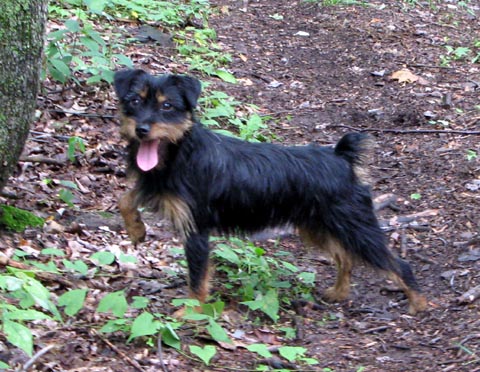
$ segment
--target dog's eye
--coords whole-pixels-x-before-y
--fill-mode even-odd
[[[173,108],[172,104],[171,104],[168,102],[163,102],[161,105],[161,109],[167,111],[172,110]]]
[[[133,108],[134,107],[138,106],[141,102],[140,98],[133,98],[130,100],[130,104]]]

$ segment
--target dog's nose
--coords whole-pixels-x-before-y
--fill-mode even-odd
[[[150,125],[148,124],[139,124],[138,126],[137,124],[135,131],[137,136],[141,139],[147,136],[150,130]]]

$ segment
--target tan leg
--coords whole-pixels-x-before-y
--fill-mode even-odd
[[[194,312],[199,313],[203,313],[202,304],[206,303],[209,293],[209,286],[211,275],[212,268],[210,266],[206,273],[201,279],[197,291],[190,289],[189,294],[189,298],[196,299],[200,302],[201,306],[194,306]],[[171,316],[177,319],[180,319],[187,315],[186,307],[182,307],[174,312]]]
[[[409,306],[408,310],[409,314],[414,315],[422,311],[426,310],[427,306],[427,301],[425,296],[421,293],[417,291],[413,290],[405,284],[403,280],[396,274],[390,272],[388,274],[389,278],[402,288],[407,297],[409,302]]]
[[[129,191],[121,196],[119,202],[119,206],[120,212],[124,220],[126,229],[129,236],[133,244],[144,241],[146,233],[145,226],[141,219],[141,216],[134,201],[134,191]]]
[[[325,299],[330,302],[339,302],[344,300],[348,297],[350,290],[350,283],[352,266],[352,260],[346,253],[342,247],[338,246],[336,249],[336,253],[333,256],[337,266],[337,276],[335,285],[325,290],[324,295]],[[333,244],[338,244],[337,242],[333,242]]]
[[[320,234],[311,233],[310,231],[301,229],[299,233],[306,245],[312,246],[331,255],[335,261],[338,271],[335,285],[325,290],[324,295],[325,299],[330,302],[338,302],[344,300],[349,296],[351,273],[353,265],[353,261],[350,255],[345,250],[337,240],[326,234]]]

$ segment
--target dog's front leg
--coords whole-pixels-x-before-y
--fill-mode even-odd
[[[208,243],[209,237],[208,233],[193,233],[186,237],[185,250],[189,273],[189,277],[190,297],[197,299],[202,303],[206,302],[209,292],[209,281],[210,277],[209,272],[209,245]]]
[[[136,203],[134,201],[134,192],[133,190],[126,193],[121,196],[119,202],[119,206],[120,212],[124,220],[126,229],[129,236],[133,244],[137,245],[136,244],[145,240],[146,230],[144,223],[142,222],[140,212],[138,211]]]
[[[190,291],[189,297],[196,299],[202,304],[205,303],[209,293],[209,281],[210,277],[209,268],[209,248],[208,243],[209,237],[207,233],[192,233],[186,237],[185,246],[185,250],[188,266],[189,279],[188,279]],[[186,308],[184,307],[174,312],[173,317],[178,318],[182,318],[186,313]],[[203,312],[201,306],[195,306],[194,310],[199,313]]]

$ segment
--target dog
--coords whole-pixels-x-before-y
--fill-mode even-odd
[[[114,86],[120,105],[121,134],[128,142],[128,172],[136,177],[135,187],[119,199],[119,208],[131,241],[135,244],[144,240],[146,231],[137,207],[144,206],[159,212],[172,223],[183,239],[188,267],[188,279],[191,296],[204,303],[209,295],[209,235],[213,232],[224,234],[255,233],[267,228],[286,225],[295,227],[305,243],[328,253],[334,258],[338,271],[335,284],[323,293],[327,301],[337,302],[346,299],[349,293],[352,266],[360,260],[385,273],[402,288],[409,300],[409,313],[414,314],[425,309],[427,302],[419,287],[409,264],[388,250],[385,237],[377,221],[366,175],[366,157],[370,151],[371,141],[365,134],[351,133],[344,135],[334,147],[311,145],[290,147],[269,143],[254,143],[219,134],[206,128],[195,117],[194,110],[201,92],[201,83],[192,76],[167,74],[156,77],[137,69],[117,71],[114,76]]]

